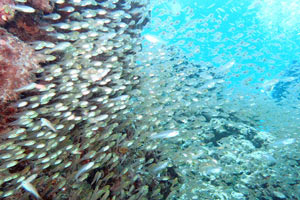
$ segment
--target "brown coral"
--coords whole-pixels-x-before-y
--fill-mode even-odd
[[[50,2],[50,0],[28,0],[28,3],[33,7],[39,10],[43,11],[47,13],[51,13],[53,9],[53,5]]]

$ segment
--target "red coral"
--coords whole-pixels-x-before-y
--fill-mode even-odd
[[[28,3],[33,7],[37,9],[45,12],[50,13],[53,11],[53,6],[50,2],[50,0],[28,0]]]
[[[38,68],[39,64],[42,60],[42,56],[36,54],[32,48],[2,28],[0,28],[0,96],[0,103],[2,103],[13,100],[17,99],[18,95],[14,90],[30,83],[31,79],[31,71]]]
[[[13,19],[15,11],[13,7],[12,6],[14,5],[14,1],[12,0],[0,0],[0,25],[4,25],[4,24],[12,19]]]

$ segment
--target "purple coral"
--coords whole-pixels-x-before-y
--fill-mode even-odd
[[[34,51],[31,47],[9,33],[4,29],[0,27],[0,95],[0,104],[6,102],[18,99],[18,95],[15,91],[16,89],[26,85],[31,82],[31,71],[38,68],[39,64],[42,60],[42,56],[38,55]]]

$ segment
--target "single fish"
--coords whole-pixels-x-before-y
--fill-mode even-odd
[[[61,15],[57,13],[51,13],[53,14],[44,15],[44,18],[47,19],[53,20],[57,20],[61,18]]]
[[[159,163],[158,163],[153,167],[152,171],[154,172],[158,172],[164,169],[168,166],[169,162],[167,161],[163,161]]]
[[[75,176],[76,181],[80,176],[80,175],[84,173],[94,166],[95,163],[94,162],[90,162],[86,164],[82,166],[83,167],[79,170]]]
[[[268,80],[263,83],[262,86],[261,92],[264,93],[270,94],[273,90],[275,86],[279,81],[279,79],[271,79],[273,80]]]
[[[276,141],[269,145],[272,147],[281,147],[285,146],[290,145],[296,142],[297,141],[293,138],[283,138],[285,139],[280,139]]]
[[[152,35],[148,35],[148,34],[144,36],[146,40],[151,41],[149,42],[155,43],[159,42],[159,39]]]
[[[228,72],[231,67],[235,64],[235,61],[233,60],[229,62],[223,66],[222,66],[218,68],[214,71],[216,74],[220,74]]]
[[[37,84],[33,82],[34,83],[31,83],[22,87],[21,87],[17,89],[15,89],[15,92],[22,92],[30,90],[35,89]]]
[[[37,175],[33,175],[31,176],[22,182],[20,186],[17,188],[22,187],[27,191],[34,195],[37,199],[42,199],[37,190],[30,182],[34,180],[35,179]]]
[[[42,126],[46,126],[52,130],[52,131],[56,132],[56,129],[55,128],[50,121],[44,118],[39,119],[41,120],[42,124]]]
[[[166,130],[168,131],[164,131],[159,133],[155,133],[150,136],[151,139],[161,139],[174,137],[178,135],[179,135],[179,131],[173,130]]]
[[[66,6],[68,7],[65,7],[57,10],[61,11],[71,13],[76,10],[75,9],[75,8],[70,6]]]
[[[16,10],[21,12],[30,13],[34,13],[35,11],[35,9],[29,6],[18,4],[16,5],[11,6]]]

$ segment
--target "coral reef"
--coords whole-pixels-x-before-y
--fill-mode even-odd
[[[0,133],[2,133],[6,130],[8,130],[8,124],[14,120],[13,115],[19,110],[13,107],[13,102],[17,100],[20,92],[16,92],[18,88],[25,86],[34,80],[34,73],[39,67],[39,63],[44,62],[44,57],[40,54],[36,53],[32,47],[25,43],[46,38],[46,33],[39,28],[39,18],[37,14],[33,15],[15,11],[15,2],[5,0],[0,2],[0,25],[5,25],[6,28],[0,28],[0,82],[0,90],[1,94],[0,101],[0,114],[1,118],[0,123]],[[45,2],[43,5],[47,5]],[[38,6],[37,9],[41,9]]]
[[[12,0],[1,0],[0,3],[0,25],[4,25],[7,22],[13,19],[14,17],[15,11],[13,7],[14,3],[14,1]]]
[[[44,60],[43,56],[37,53],[28,45],[2,28],[0,28],[0,94],[1,92],[0,101],[0,114],[1,118],[0,123],[0,133],[8,129],[8,124],[14,119],[13,116],[17,111],[11,103],[17,100],[19,96],[20,92],[18,92],[18,89],[27,85],[32,82],[34,77],[33,72],[39,68],[39,63]]]
[[[0,94],[1,92],[0,102],[5,102],[9,101],[16,100],[18,96],[18,94],[15,90],[26,85],[30,83],[32,79],[32,71],[39,69],[39,63],[43,60],[43,56],[36,53],[31,47],[20,40],[2,28],[0,28]]]

